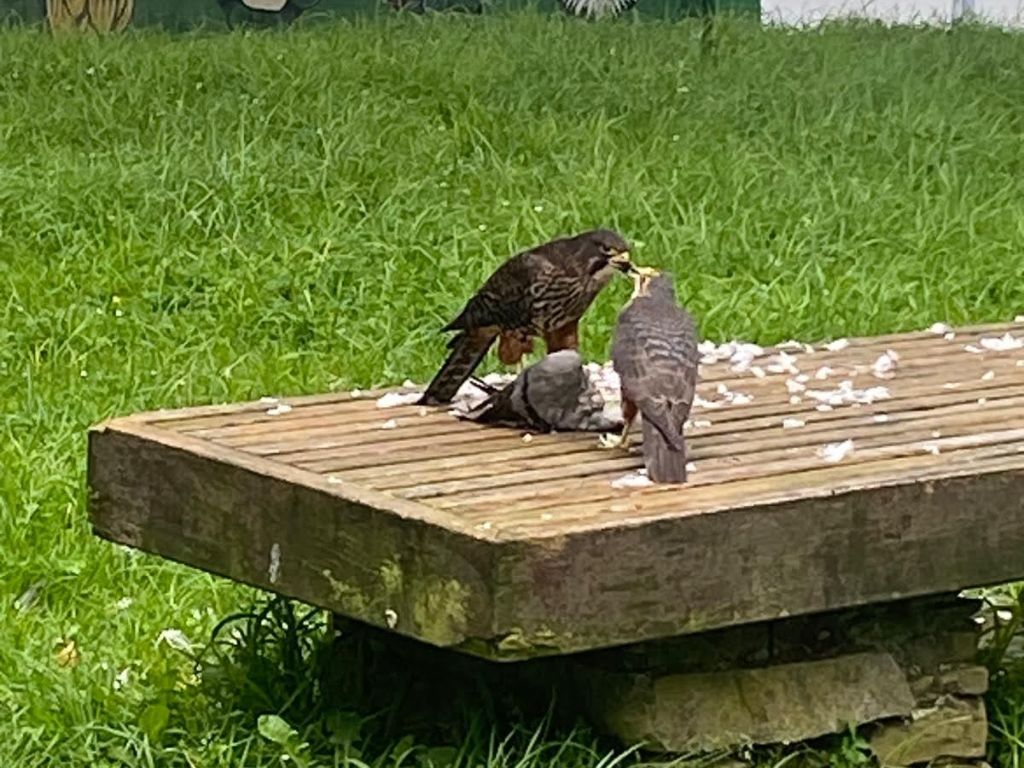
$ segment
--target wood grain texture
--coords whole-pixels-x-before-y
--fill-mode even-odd
[[[768,349],[743,371],[725,361],[702,366],[700,395],[686,433],[696,466],[686,486],[617,487],[612,481],[642,466],[640,453],[598,450],[594,434],[532,435],[459,421],[442,409],[378,408],[379,392],[326,394],[261,402],[160,411],[126,417],[94,429],[90,437],[91,515],[99,535],[310,603],[435,644],[502,660],[583,650],[1024,578],[1024,349],[974,351],[984,337],[1024,336],[1024,325],[1014,324],[957,329],[953,340],[928,332],[851,340],[845,349],[790,352],[791,371],[779,370],[778,350]],[[826,408],[808,390],[836,390],[844,381],[854,388],[885,387],[889,397]],[[822,459],[822,447],[849,438],[855,450],[834,464]],[[874,362],[889,349],[899,358],[892,374],[876,375]],[[729,392],[747,395],[742,403],[729,402]]]

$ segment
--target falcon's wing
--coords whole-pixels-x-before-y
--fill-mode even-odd
[[[530,250],[513,257],[500,266],[468,301],[460,314],[442,330],[464,330],[497,326],[510,329],[524,327],[529,324],[531,312],[532,287],[550,268],[550,263],[542,256]]]

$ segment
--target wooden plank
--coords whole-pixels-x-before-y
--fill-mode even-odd
[[[401,472],[408,471],[407,463],[428,461],[426,455],[455,460],[458,465],[465,463],[458,457],[486,457],[489,451],[504,451],[518,448],[526,452],[538,451],[552,445],[563,445],[573,451],[591,451],[595,437],[590,434],[535,435],[529,444],[522,443],[521,431],[497,428],[483,434],[455,432],[398,443],[381,443],[364,447],[355,447],[345,444],[278,454],[273,458],[319,472],[344,472],[348,477],[354,474],[345,470],[365,469],[371,472],[384,473],[391,468]],[[719,433],[747,425],[753,428],[780,426],[783,418],[797,416],[809,424],[831,420],[840,428],[842,419],[864,417],[872,415],[905,413],[904,408],[916,407],[924,411],[941,407],[949,403],[969,404],[976,407],[980,396],[996,407],[1004,397],[1024,394],[1024,383],[1009,386],[984,381],[981,388],[973,390],[936,388],[932,391],[895,392],[892,398],[860,407],[838,407],[825,412],[815,410],[816,401],[805,401],[784,411],[779,407],[733,407],[715,411],[711,425],[697,430],[700,435]],[[709,418],[698,410],[694,418]],[[401,438],[404,433],[397,431],[396,437]],[[423,448],[431,448],[430,453],[425,454]]]
[[[504,504],[512,505],[523,490],[531,494],[547,494],[565,499],[568,491],[585,484],[578,481],[598,477],[610,488],[614,470],[626,471],[643,467],[638,451],[627,457],[618,452],[603,452],[596,461],[542,464],[496,476],[475,476],[432,483],[416,483],[416,477],[394,490],[400,498],[423,499],[437,496],[479,499],[474,493],[494,489],[494,498]],[[694,453],[695,464],[699,469],[684,488],[658,488],[664,492],[684,496],[691,488],[746,477],[790,474],[817,468],[827,463],[816,452],[826,441],[816,443],[760,448],[744,454],[730,453],[728,448]],[[843,460],[849,462],[865,462],[891,454],[912,455],[929,452],[929,446],[939,450],[956,439],[964,437],[986,442],[1007,439],[1024,425],[1024,416],[999,425],[1009,427],[1007,431],[978,434],[969,429],[951,428],[940,439],[933,439],[929,431],[921,431],[905,437],[884,433],[859,440],[854,453]],[[442,503],[441,508],[453,508]]]
[[[788,430],[779,428],[768,434],[752,434],[741,431],[702,434],[690,443],[692,461],[698,463],[701,475],[695,482],[702,482],[710,461],[731,467],[735,473],[750,471],[773,457],[799,457],[787,471],[799,471],[804,455],[813,460],[814,451],[824,444],[851,438],[859,450],[875,445],[905,445],[909,451],[921,451],[921,445],[941,445],[934,438],[973,434],[984,429],[1008,428],[1024,424],[1024,398],[1013,408],[975,408],[940,418],[926,418],[915,421],[899,419],[881,425],[868,418],[857,424],[841,423],[837,429],[835,422]],[[521,450],[519,458],[496,462],[464,461],[457,467],[416,464],[402,473],[380,476],[367,473],[360,476],[360,481],[373,488],[391,491],[414,489],[416,494],[398,493],[404,498],[424,498],[421,486],[429,485],[435,495],[531,484],[546,477],[563,480],[592,475],[611,459],[623,456],[623,452],[598,450],[596,436],[581,451],[536,457],[536,451]],[[633,466],[643,466],[638,452],[634,451]],[[637,446],[642,445],[642,437],[638,437]]]
[[[509,430],[510,434],[500,441],[488,441],[485,447],[473,449],[473,463],[466,462],[465,454],[450,455],[444,450],[438,458],[424,458],[418,451],[389,456],[387,465],[376,463],[365,467],[365,462],[354,458],[351,464],[338,462],[312,462],[313,471],[334,472],[354,482],[363,482],[379,488],[389,488],[393,479],[405,479],[414,474],[444,472],[446,479],[454,479],[476,468],[488,473],[490,465],[512,461],[522,463],[538,458],[572,456],[573,460],[586,461],[595,455],[596,436],[562,435],[545,442],[535,438],[524,444],[517,431]],[[965,413],[976,414],[982,410],[991,415],[1000,409],[1024,409],[1024,383],[1017,387],[1006,387],[988,392],[986,406],[978,405],[974,393],[946,392],[913,404],[929,406],[905,411],[889,408],[894,401],[887,401],[857,409],[851,408],[820,412],[812,410],[801,416],[806,425],[800,432],[840,432],[852,426],[875,425],[881,427],[874,417],[885,416],[890,424],[903,424]],[[698,429],[690,428],[691,447],[725,439],[732,440],[777,433],[784,429],[782,422],[786,416],[773,415],[741,420],[720,421]],[[642,435],[637,435],[637,443],[642,445]]]
[[[764,498],[779,499],[779,492],[787,499],[827,493],[849,482],[851,477],[867,487],[875,477],[879,484],[899,480],[918,482],[944,472],[963,466],[981,472],[985,469],[979,462],[1009,459],[1024,468],[1024,437],[1019,429],[1001,433],[953,437],[935,442],[945,446],[945,452],[937,455],[905,445],[876,446],[856,453],[842,465],[827,465],[809,460],[795,467],[791,461],[777,460],[767,467],[735,472],[725,465],[701,474],[686,489],[671,489],[660,486],[616,490],[601,479],[578,483],[575,488],[561,488],[555,493],[537,483],[537,490],[520,493],[502,489],[490,495],[462,496],[458,503],[449,503],[449,496],[433,506],[459,512],[467,522],[495,521],[492,526],[500,531],[530,520],[532,524],[531,537],[557,536],[586,527],[599,526],[618,516],[633,524],[649,513],[657,517],[666,514],[699,514],[722,509],[723,498],[740,505],[746,503],[745,493],[757,492]],[[793,472],[779,473],[779,466],[793,467]]]

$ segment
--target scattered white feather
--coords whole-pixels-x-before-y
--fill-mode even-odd
[[[869,404],[878,400],[887,399],[891,396],[887,387],[877,386],[856,390],[850,380],[844,380],[836,390],[807,390],[806,395],[822,403],[834,406],[846,404]]]
[[[259,399],[259,403],[269,405],[273,405],[278,403],[278,398],[266,396]]]
[[[429,409],[425,407],[420,407],[417,412],[419,417],[425,417],[429,415]]]
[[[930,332],[937,335],[944,335],[950,332],[951,328],[944,323],[938,322],[930,326],[928,330]]]
[[[782,428],[787,429],[800,428],[805,426],[806,422],[802,419],[790,417],[791,418],[784,418],[782,422]]]
[[[985,351],[980,347],[973,344],[969,344],[964,346],[964,350],[968,352],[974,354],[981,354]]]
[[[836,371],[828,366],[823,366],[815,372],[814,377],[817,380],[825,380]]]
[[[995,373],[993,370],[989,370],[981,376],[981,380],[985,381],[989,381],[995,379]]]
[[[834,463],[841,461],[854,451],[854,445],[852,439],[848,439],[841,442],[826,444],[818,449],[818,455],[827,462]]]
[[[800,370],[795,366],[796,358],[784,351],[780,351],[771,361],[767,368],[767,370],[773,373],[780,373],[797,374]]]
[[[933,455],[940,455],[940,448],[937,444],[931,443],[926,443],[921,445],[922,450],[929,453]]]
[[[984,405],[988,402],[986,398],[980,398],[976,401],[978,405]]]
[[[887,423],[890,419],[889,415],[884,413],[880,413],[873,416],[873,421],[876,423]]]
[[[692,426],[697,429],[706,428],[712,426],[712,421],[705,419],[696,419],[691,422]]]
[[[792,395],[789,400],[790,404],[795,405],[802,403],[802,398],[797,395]]]
[[[897,354],[892,350],[888,350],[876,359],[872,365],[872,370],[875,377],[885,379],[892,378],[899,358]]]
[[[958,382],[948,382],[943,384],[943,389],[952,390],[960,387],[962,383]]]
[[[733,351],[730,357],[731,362],[737,362],[745,360],[751,360],[764,354],[763,348],[756,344],[740,342],[731,342]]]
[[[828,412],[833,410],[833,407],[831,405],[822,403],[814,407],[816,411],[823,412]]]
[[[289,405],[283,403],[271,408],[266,411],[266,415],[271,416],[276,416],[285,414],[289,413],[293,408]]]
[[[705,399],[699,395],[694,396],[693,406],[704,409],[716,409],[721,407],[722,403],[715,401],[710,401]]]
[[[611,486],[617,489],[646,487],[654,484],[647,475],[645,470],[639,470],[636,472],[624,475],[611,481]]]
[[[943,335],[944,340],[948,341],[952,341],[956,338],[956,334],[952,332],[950,332]]]
[[[522,443],[527,444],[531,443],[533,440],[533,434],[527,433],[522,435],[521,440]]]
[[[931,437],[937,439],[941,438],[941,432],[937,430],[933,430],[931,433]]]
[[[787,379],[786,384],[787,391],[791,394],[798,394],[803,392],[806,390],[806,386],[802,383],[792,379]]]
[[[423,393],[415,392],[401,393],[395,392],[385,394],[376,400],[376,407],[382,409],[417,404]]]
[[[330,484],[341,484],[344,482],[341,478],[332,475],[327,477],[327,482]]]
[[[1001,337],[980,338],[979,344],[985,349],[993,351],[1010,351],[1024,348],[1024,338],[1015,338],[1009,332]]]
[[[841,351],[849,346],[849,341],[844,338],[840,338],[826,344],[825,347],[828,351],[833,352]]]
[[[398,422],[393,419],[389,419],[383,423],[379,429],[388,430],[394,429],[398,427]]]
[[[349,394],[352,398],[357,399],[362,397],[362,390],[358,389],[352,389]]]
[[[697,467],[696,463],[692,462],[688,462],[686,465],[686,471],[689,473],[693,473],[697,472]]]

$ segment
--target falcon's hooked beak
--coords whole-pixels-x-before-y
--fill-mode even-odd
[[[634,267],[631,261],[629,250],[614,254],[609,258],[609,263],[617,269],[625,274],[630,274]]]

